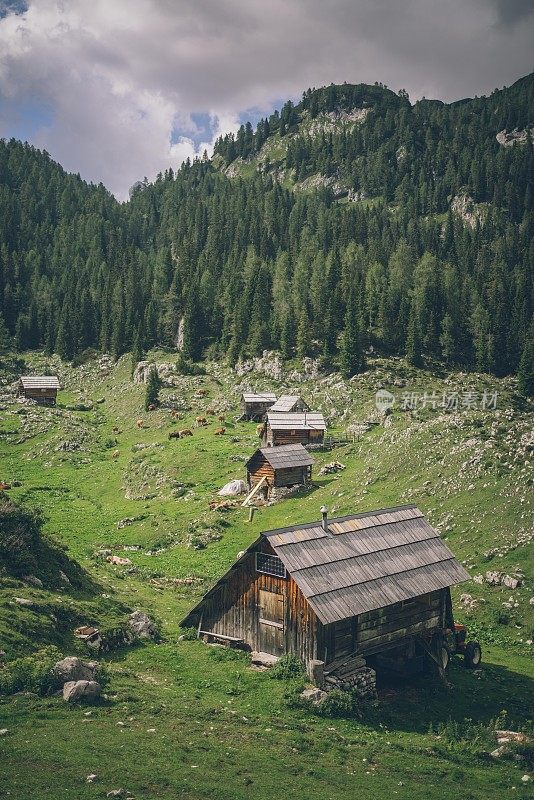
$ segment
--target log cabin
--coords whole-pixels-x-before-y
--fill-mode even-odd
[[[243,419],[259,422],[263,421],[266,411],[276,402],[276,395],[273,393],[266,392],[264,393],[244,393],[241,398],[241,414]]]
[[[247,479],[250,490],[263,480],[264,485],[261,490],[265,498],[269,498],[277,488],[309,483],[311,476],[314,459],[301,444],[276,447],[259,448],[246,463]]]
[[[23,396],[28,399],[32,399],[39,404],[53,406],[56,402],[59,383],[57,376],[21,376],[19,383],[19,396]]]
[[[383,655],[390,662],[404,663],[423,657],[441,658],[446,637],[454,627],[450,591],[451,586],[469,579],[467,573],[417,507],[408,505],[329,519],[323,506],[321,520],[263,532],[180,623],[187,627],[194,626],[203,640],[230,643],[277,656],[291,652],[303,662],[310,676],[314,676],[318,663],[325,676],[333,676],[349,664],[377,668]]]
[[[317,412],[277,413],[268,410],[262,432],[262,445],[267,446],[276,446],[289,444],[318,445],[323,444],[326,428],[326,424],[322,414]]]
[[[271,412],[286,413],[310,411],[309,407],[301,397],[296,395],[281,395],[269,409]]]

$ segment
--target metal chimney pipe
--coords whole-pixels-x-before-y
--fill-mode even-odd
[[[323,505],[320,510],[321,511],[322,519],[322,527],[325,532],[328,532],[328,511],[327,507]]]

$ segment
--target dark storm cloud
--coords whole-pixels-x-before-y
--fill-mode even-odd
[[[266,114],[282,98],[298,98],[306,88],[336,82],[381,82],[396,90],[406,88],[412,98],[435,97],[448,101],[486,93],[510,83],[532,70],[533,3],[520,0],[95,0],[30,0],[26,13],[8,13],[0,21],[0,96],[9,99],[0,113],[0,136],[12,135],[18,103],[26,107],[35,100],[51,111],[47,123],[29,125],[31,141],[45,148],[66,167],[94,180],[102,180],[122,197],[137,178],[153,174],[209,145],[217,135],[232,129],[248,110]],[[4,1],[0,8],[10,5],[20,10],[24,4]]]

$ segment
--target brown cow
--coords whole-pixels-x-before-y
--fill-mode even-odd
[[[214,431],[214,435],[221,435],[225,434],[225,430],[227,430],[223,427],[219,428],[216,428]]]
[[[215,410],[210,408],[211,409],[207,409],[206,413],[209,415],[213,416],[217,413],[216,412]]]
[[[120,453],[120,451],[118,450],[114,450],[112,453],[112,457],[113,459],[117,459],[119,457]]]
[[[193,436],[193,432],[189,429],[184,429],[180,431],[179,432],[180,438],[182,438],[188,436]]]
[[[221,423],[224,423],[225,421],[225,416],[224,414],[220,414],[218,417],[218,421]]]
[[[136,422],[137,427],[138,429],[142,429],[144,426],[144,420],[142,419],[138,419]]]
[[[172,431],[168,434],[168,438],[171,439],[179,439],[180,437],[180,431]]]
[[[172,417],[175,418],[178,416],[178,411],[174,409],[172,409],[171,412],[170,411]]]
[[[150,412],[156,410],[157,406],[156,404],[152,403],[150,405],[149,403],[148,410]]]
[[[0,483],[0,491],[8,490],[12,488],[11,485],[12,484],[1,482]]]
[[[198,389],[196,393],[196,396],[201,397],[205,397],[207,393],[207,390],[205,389]]]
[[[207,420],[205,417],[199,416],[197,416],[195,422],[197,427],[206,426],[207,424]]]

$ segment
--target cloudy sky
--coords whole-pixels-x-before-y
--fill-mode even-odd
[[[382,82],[395,90],[406,88],[413,100],[423,96],[451,100],[488,93],[512,82],[533,69],[534,0],[0,0],[0,137],[19,137],[47,150],[61,165],[91,181],[103,181],[118,197],[125,198],[131,184],[210,148],[217,135],[235,129],[244,119],[256,120],[288,98],[298,99],[305,88],[336,82]]]

